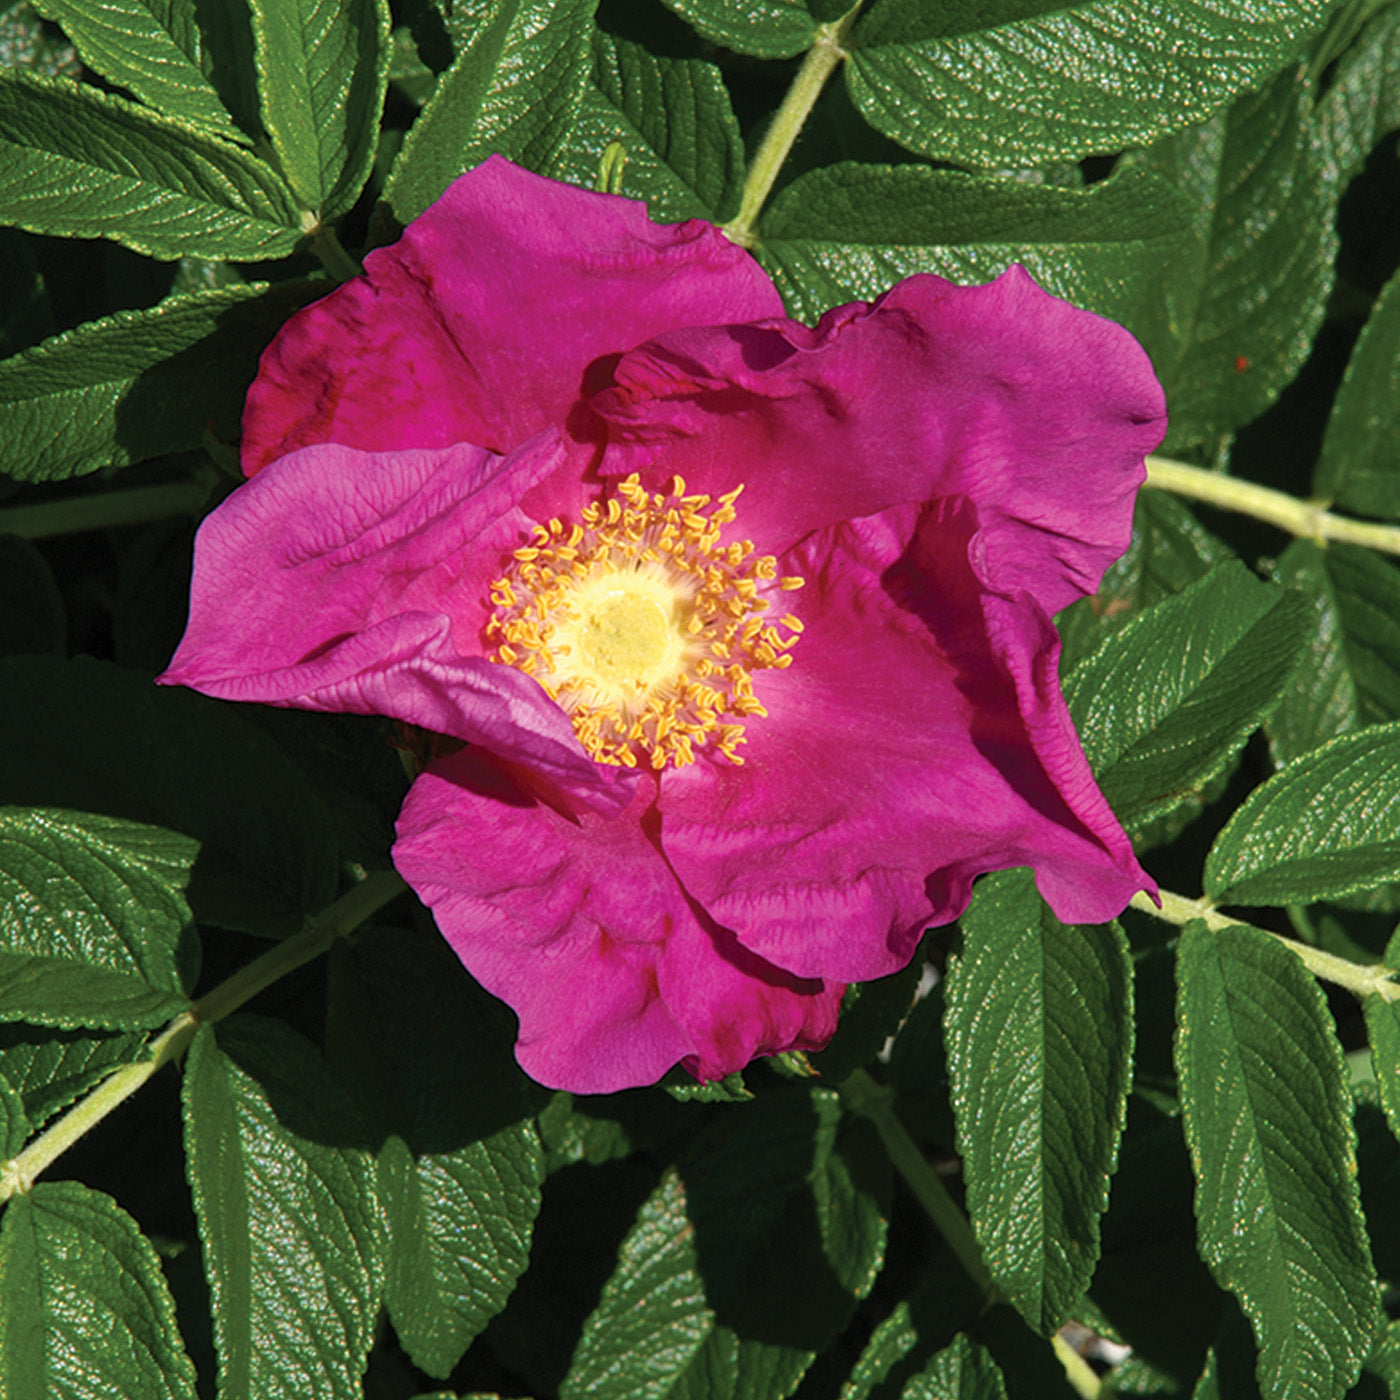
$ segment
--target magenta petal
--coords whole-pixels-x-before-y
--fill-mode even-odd
[[[869,307],[857,303],[828,313],[814,331],[794,322],[686,329],[660,338],[624,357],[592,403],[612,430],[604,473],[641,472],[649,483],[681,473],[692,489],[717,495],[743,484],[734,534],[753,538],[765,552],[779,552],[812,529],[953,493],[977,500],[983,533],[980,573],[989,588],[1030,594],[1050,614],[1095,589],[1104,568],[1128,545],[1135,494],[1145,475],[1143,457],[1160,442],[1165,426],[1163,397],[1145,353],[1122,327],[1051,297],[1017,266],[986,286],[960,287],[930,275],[910,277]]]
[[[490,581],[532,523],[514,504],[519,494],[557,471],[565,453],[548,435],[507,459],[468,445],[443,450],[369,454],[338,446],[313,447],[281,459],[230,496],[203,524],[197,537],[190,621],[163,683],[182,684],[228,700],[385,715],[531,763],[559,785],[609,809],[625,804],[631,781],[594,763],[581,748],[567,717],[527,675],[484,659],[481,641]]]
[[[512,1006],[521,1020],[516,1054],[524,1070],[543,1085],[596,1094],[651,1083],[682,1061],[701,1079],[715,1079],[742,1067],[755,1055],[823,1045],[835,1029],[841,986],[801,981],[765,963],[697,915],[648,834],[653,783],[645,779],[629,810],[614,820],[589,813],[574,821],[529,796],[504,767],[467,750],[435,762],[414,784],[399,820],[394,864],[432,910],[444,935],[477,981]]]
[[[798,975],[860,980],[889,973],[907,963],[925,925],[946,923],[963,911],[978,873],[1021,865],[1034,866],[1039,887],[1061,919],[1097,922],[1118,914],[1136,890],[1151,886],[1091,776],[1055,681],[1059,641],[1045,613],[1029,599],[985,598],[967,556],[979,541],[973,507],[955,499],[923,513],[915,545],[896,568],[888,565],[912,532],[906,510],[813,536],[779,564],[808,581],[793,603],[806,625],[789,670],[759,675],[754,687],[770,716],[748,721],[743,767],[707,762],[663,775],[661,798],[663,846],[685,888],[748,948]]]
[[[473,442],[504,451],[549,425],[563,425],[589,363],[681,326],[781,315],[781,299],[757,263],[708,223],[653,224],[640,202],[600,195],[539,177],[495,155],[461,177],[391,245],[366,257],[365,274],[292,317],[265,353],[244,413],[243,465],[249,475],[294,448],[330,441],[374,451]]]

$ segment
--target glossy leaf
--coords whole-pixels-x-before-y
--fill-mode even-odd
[[[974,7],[930,7],[921,0],[884,0],[863,13],[852,38],[847,75],[851,96],[868,121],[901,144],[935,158],[984,167],[1039,165],[1146,144],[1167,132],[1207,118],[1237,94],[1255,86],[1296,52],[1298,41],[1322,23],[1330,7],[1322,0],[1181,0],[1146,11],[1132,0],[1084,1],[1049,8],[1006,1]]]
[[[0,1308],[0,1392],[10,1400],[48,1400],[54,1396],[128,1396],[148,1400],[195,1400],[195,1373],[177,1330],[174,1304],[155,1252],[135,1223],[112,1199],[77,1182],[42,1182],[9,1202],[0,1225],[0,1276],[4,1281],[4,1306]]]
[[[579,116],[556,156],[552,174],[587,189],[596,185],[601,157],[611,142],[621,142],[625,161],[616,193],[646,200],[651,218],[665,223],[700,216],[718,224],[736,212],[745,169],[742,139],[720,70],[705,61],[656,56],[639,45],[599,32],[595,33],[593,75],[585,91]]]
[[[1063,926],[1044,907],[1027,872],[986,876],[963,920],[964,950],[949,972],[945,1025],[959,1152],[964,1160],[968,1210],[995,1286],[1037,1332],[1052,1333],[1087,1286],[1099,1254],[1099,1229],[1123,1125],[1132,1064],[1132,972],[1126,942],[1117,926]]]
[[[298,282],[275,287],[259,284],[171,298],[148,310],[122,312],[64,333],[0,363],[0,470],[21,481],[59,480],[199,446],[208,430],[228,441],[238,434],[244,396],[255,372],[258,356],[289,314],[324,290],[324,285]]]
[[[304,235],[294,198],[272,168],[231,144],[217,141],[117,97],[66,80],[33,78],[21,71],[0,69],[0,156],[8,173],[0,192],[0,220],[40,233],[79,238],[105,237],[157,258],[189,256],[252,261],[282,257],[292,252]]]
[[[1334,739],[1286,766],[1252,793],[1219,834],[1206,860],[1204,890],[1215,903],[1282,905],[1332,899],[1400,879],[1400,723],[1374,727]]]
[[[253,0],[251,11],[263,122],[286,179],[302,204],[325,220],[338,218],[355,202],[373,164],[387,79],[389,19],[387,0]]]
[[[1186,1131],[1197,1181],[1196,1206],[1202,1252],[1218,1282],[1236,1295],[1252,1324],[1259,1347],[1258,1374],[1261,1392],[1279,1400],[1326,1400],[1341,1396],[1356,1379],[1379,1321],[1377,1292],[1356,1185],[1356,1164],[1343,1059],[1322,993],[1297,957],[1267,935],[1243,925],[1210,931],[1199,921],[1185,927],[1179,944],[1177,1061]]]
[[[337,950],[328,1021],[329,1050],[375,1131],[381,1198],[390,1235],[385,1299],[398,1336],[417,1366],[435,1376],[447,1376],[488,1321],[503,1309],[527,1263],[545,1173],[544,1150],[498,1009],[474,984],[434,930],[418,937],[400,930],[362,929],[352,948]]]
[[[30,1131],[30,1125],[21,1096],[5,1077],[0,1072],[0,1161],[8,1161],[21,1151]]]
[[[1324,550],[1311,541],[1297,540],[1286,549],[1275,566],[1274,576],[1279,583],[1306,596],[1313,606],[1313,633],[1308,664],[1296,672],[1267,728],[1276,759],[1284,764],[1331,738],[1364,725],[1400,719],[1400,568],[1371,551],[1335,544]]]
[[[1306,647],[1311,621],[1306,603],[1285,591],[1259,581],[1240,563],[1223,564],[1175,597],[1166,599],[1107,639],[1065,679],[1065,696],[1100,786],[1120,820],[1130,831],[1184,804],[1199,804],[1201,792],[1235,755],[1279,699]]]
[[[1362,167],[1386,133],[1400,127],[1400,9],[1388,5],[1372,17],[1351,47],[1338,59],[1329,88],[1319,102],[1313,119],[1329,180],[1343,189]]]
[[[1400,1001],[1384,999],[1380,994],[1372,994],[1365,999],[1363,1006],[1379,1098],[1392,1132],[1400,1140]]]
[[[811,47],[819,25],[805,0],[665,0],[668,6],[690,23],[710,42],[755,57],[772,59],[792,57]]]
[[[280,1022],[243,1016],[220,1026],[216,1043],[213,1026],[202,1027],[190,1049],[183,1086],[188,1167],[211,1292],[222,1400],[297,1400],[308,1395],[358,1398],[383,1288],[382,1230],[373,1159],[364,1148],[364,1129],[311,1046]]]
[[[1328,424],[1313,483],[1314,495],[1358,514],[1400,520],[1400,276],[1392,277],[1376,302],[1352,354]]]
[[[1082,192],[1002,179],[980,178],[919,165],[876,166],[844,163],[809,172],[784,189],[761,218],[759,253],[793,314],[811,321],[831,305],[878,296],[905,275],[930,271],[960,282],[985,282],[1019,262],[1050,292],[1132,326],[1155,284],[1161,284],[1189,224],[1189,208],[1166,182],[1140,172],[1127,172]]]
[[[37,1129],[54,1113],[68,1106],[84,1091],[105,1077],[115,1066],[135,1061],[147,1037],[138,1032],[108,1033],[87,1030],[63,1031],[12,1021],[0,1024],[0,1073],[21,1097],[26,1118]]]
[[[415,122],[394,167],[383,197],[397,222],[405,225],[438,197],[454,177],[495,151],[533,170],[547,170],[562,145],[580,109],[592,64],[591,38],[596,0],[498,0],[458,51],[450,67],[440,77],[434,95]]]
[[[75,43],[87,65],[118,87],[123,88],[164,116],[176,118],[209,135],[247,145],[249,137],[237,128],[205,73],[205,39],[198,22],[196,0],[37,0],[36,9],[60,25]]]
[[[84,1026],[115,1030],[155,1027],[186,1008],[198,963],[198,947],[184,893],[199,846],[190,838],[159,828],[92,815],[41,809],[0,808],[0,991],[0,1012],[6,1020],[20,1019],[61,1028]]]
[[[937,1354],[924,1370],[908,1382],[900,1400],[1006,1400],[1007,1390],[1000,1370],[984,1346],[960,1332],[952,1344]]]
[[[1308,122],[1312,98],[1302,70],[1289,69],[1259,93],[1246,96],[1210,122],[1155,145],[1140,162],[1175,185],[1194,205],[1194,237],[1186,241],[1173,265],[1159,326],[1144,325],[1145,338],[1167,393],[1171,414],[1167,451],[1216,450],[1227,434],[1267,409],[1307,358],[1332,286],[1337,247],[1334,225],[1336,186],[1324,178],[1322,160]]]
[[[185,898],[200,921],[265,934],[286,934],[331,901],[339,875],[339,859],[327,814],[289,760],[236,709],[189,692],[155,687],[148,676],[91,660],[26,657],[0,660],[0,735],[6,736],[0,771],[0,800],[14,805],[63,807],[158,826],[201,843]]]

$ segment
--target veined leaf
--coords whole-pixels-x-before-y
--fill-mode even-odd
[[[1325,178],[1320,153],[1310,127],[1311,95],[1302,69],[1289,69],[1260,93],[1247,95],[1210,122],[1157,144],[1139,158],[1143,166],[1164,176],[1195,204],[1194,237],[1183,244],[1168,281],[1159,324],[1144,323],[1142,333],[1167,393],[1172,416],[1166,451],[1215,450],[1224,436],[1268,408],[1306,360],[1332,286],[1337,247],[1334,219],[1337,188]]]
[[[651,218],[662,222],[698,217],[719,223],[737,211],[744,170],[743,142],[720,70],[700,60],[656,57],[641,46],[597,31],[594,40],[594,67],[578,117],[555,158],[552,174],[587,189],[597,181],[601,156],[612,140],[621,142],[626,159],[618,193],[646,200]]]
[[[919,1375],[909,1380],[900,1400],[1006,1400],[1006,1388],[1000,1369],[984,1347],[964,1333],[959,1333],[952,1344],[936,1355]]]
[[[1400,878],[1400,722],[1337,737],[1292,762],[1251,793],[1218,836],[1207,857],[1203,881],[1206,894],[1217,904],[1304,904],[1351,894]]]
[[[31,1128],[21,1096],[4,1076],[0,1073],[0,1161],[7,1161],[20,1152]]]
[[[1117,926],[1063,926],[1046,909],[1027,871],[987,876],[961,923],[966,947],[949,973],[945,1025],[959,1152],[964,1157],[968,1210],[994,1284],[1035,1330],[1047,1334],[1059,1326],[1088,1284],[1099,1255],[1099,1229],[1123,1124],[1132,1065],[1132,970],[1126,942]]]
[[[175,118],[208,135],[247,145],[250,139],[235,124],[204,72],[204,42],[192,0],[34,0],[36,10],[61,26],[79,50],[85,63],[113,84],[123,88],[164,116]]]
[[[184,893],[199,846],[195,840],[158,828],[99,816],[41,809],[0,808],[0,1012],[5,1020],[24,1020],[61,1028],[139,1029],[159,1025],[186,1008],[198,965],[198,945]]]
[[[1400,274],[1394,275],[1383,290],[1354,349],[1330,416],[1313,483],[1314,495],[1358,513],[1388,519],[1400,519]]]
[[[64,333],[0,363],[0,470],[20,481],[53,481],[197,447],[208,428],[226,439],[237,436],[244,397],[256,371],[258,355],[290,313],[326,289],[323,284],[299,282],[270,287],[265,284],[220,289],[167,300],[148,310],[122,312]]]
[[[13,1021],[0,1024],[0,1072],[22,1099],[26,1118],[35,1129],[122,1063],[134,1063],[146,1038],[141,1032],[106,1033],[89,1030],[62,1031]]]
[[[1048,291],[1133,327],[1141,306],[1152,304],[1178,243],[1189,229],[1189,207],[1165,181],[1129,171],[1082,192],[909,165],[878,166],[844,163],[811,171],[785,188],[762,217],[758,255],[774,278],[792,314],[813,321],[831,305],[877,296],[906,275],[930,271],[960,282],[986,281],[1020,262]]]
[[[1176,1056],[1185,1126],[1197,1180],[1196,1206],[1202,1251],[1218,1282],[1237,1296],[1254,1329],[1259,1348],[1258,1374],[1261,1392],[1279,1400],[1335,1400],[1355,1381],[1380,1321],[1377,1289],[1359,1201],[1345,1066],[1323,995],[1299,959],[1267,935],[1243,925],[1210,931],[1199,920],[1185,927],[1178,948],[1178,1028]]]
[[[1400,127],[1400,8],[1390,4],[1374,16],[1349,48],[1338,58],[1330,87],[1319,102],[1313,120],[1323,154],[1325,171],[1330,182],[1342,190],[1361,169],[1370,153],[1386,133]]]
[[[774,59],[795,56],[813,45],[819,25],[805,0],[664,0],[669,7],[696,28],[698,32],[711,42],[754,57]]]
[[[252,261],[280,257],[292,252],[305,234],[295,199],[271,168],[235,146],[210,139],[179,123],[88,86],[57,79],[34,78],[20,70],[0,69],[0,159],[5,163],[6,181],[0,188],[0,220],[37,232],[67,237],[105,237],[158,258],[189,256]]]
[[[1400,568],[1370,551],[1344,545],[1330,545],[1325,551],[1312,541],[1299,540],[1290,545],[1277,562],[1274,576],[1281,584],[1308,597],[1315,611],[1309,664],[1297,671],[1267,729],[1278,763],[1288,763],[1325,740],[1368,724],[1400,719]]]
[[[1379,1098],[1392,1132],[1400,1140],[1400,1002],[1385,999],[1376,993],[1365,998],[1363,1006]]]
[[[1110,637],[1065,679],[1065,696],[1100,786],[1119,818],[1130,831],[1182,805],[1199,804],[1201,792],[1239,750],[1275,704],[1303,654],[1312,624],[1305,601],[1257,579],[1240,563],[1226,563],[1173,598],[1166,599]]]
[[[984,167],[1038,165],[1145,144],[1173,130],[1205,119],[1239,93],[1255,85],[1296,53],[1300,40],[1320,25],[1331,7],[1325,0],[1178,0],[1146,11],[1133,0],[1081,0],[1052,7],[1006,0],[975,7],[929,6],[925,0],[884,0],[863,13],[849,42],[848,85],[855,104],[875,127],[907,147],[935,158]]]
[[[220,1025],[217,1043],[212,1025],[203,1027],[191,1045],[183,1084],[188,1166],[210,1282],[223,1400],[302,1400],[308,1396],[359,1400],[383,1283],[381,1223],[373,1160],[363,1146],[364,1129],[311,1046],[278,1021],[242,1016]]]
[[[387,0],[253,0],[251,7],[263,121],[286,179],[302,204],[325,220],[335,219],[351,207],[367,179],[373,163],[387,80],[390,23]]]
[[[196,1400],[195,1372],[178,1333],[174,1305],[155,1252],[134,1221],[109,1198],[76,1182],[41,1182],[10,1200],[0,1225],[0,1276],[4,1281],[4,1306],[0,1308],[0,1392],[9,1400],[47,1400],[54,1396],[127,1396],[153,1400]]]
[[[577,117],[589,78],[595,0],[498,0],[459,51],[406,138],[383,195],[394,217],[404,226],[437,199],[456,176],[497,152],[534,171],[548,169]]]

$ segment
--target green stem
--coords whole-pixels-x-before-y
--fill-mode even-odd
[[[854,22],[863,1],[859,1],[838,20],[819,27],[815,40],[756,152],[748,170],[737,215],[722,230],[734,242],[748,249],[756,243],[754,225],[780,170],[827,80],[846,56],[842,45]]]
[[[32,505],[0,509],[0,533],[35,539],[104,528],[136,524],[182,515],[196,515],[202,510],[209,496],[209,485],[193,481],[180,481],[161,485],[98,493]]]
[[[201,1025],[222,1019],[275,981],[327,951],[337,939],[343,937],[408,888],[395,871],[374,872],[320,914],[308,920],[302,930],[251,962],[174,1019],[150,1046],[148,1059],[118,1068],[14,1158],[0,1166],[0,1201],[31,1188],[38,1175],[120,1104],[137,1091],[158,1069],[182,1055]]]
[[[1312,540],[1323,546],[1332,541],[1354,544],[1400,555],[1400,527],[1353,520],[1330,513],[1321,503],[1305,501],[1282,492],[1229,476],[1154,456],[1147,458],[1148,485],[1261,520],[1296,536]]]
[[[1053,1348],[1065,1372],[1066,1379],[1077,1394],[1087,1400],[1096,1400],[1103,1392],[1103,1387],[1099,1376],[1088,1363],[1066,1340],[1061,1334],[1057,1333],[1052,1339]]]
[[[840,1094],[848,1109],[871,1120],[891,1161],[945,1240],[957,1259],[990,1306],[998,1297],[969,1222],[898,1117],[894,1109],[895,1095],[891,1088],[879,1084],[864,1070],[856,1070],[840,1087]]]
[[[1383,964],[1366,965],[1358,964],[1268,930],[1258,930],[1268,934],[1297,956],[1314,976],[1345,988],[1361,998],[1375,994],[1388,1002],[1400,1001],[1400,982],[1396,982],[1394,970]],[[1181,926],[1200,918],[1212,932],[1231,926],[1258,927],[1220,913],[1207,898],[1194,900],[1162,889],[1160,909],[1146,894],[1140,893],[1131,900],[1131,907],[1177,926]]]
[[[312,229],[311,250],[330,274],[338,281],[343,283],[363,275],[364,268],[344,248],[331,225],[321,223]]]

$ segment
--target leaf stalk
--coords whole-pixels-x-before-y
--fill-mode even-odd
[[[154,1075],[159,1068],[183,1055],[201,1025],[214,1022],[230,1014],[272,983],[325,952],[408,887],[395,871],[373,872],[318,915],[308,918],[302,929],[232,975],[175,1018],[150,1045],[147,1059],[117,1068],[17,1156],[0,1166],[0,1201],[31,1189],[39,1174]]]

